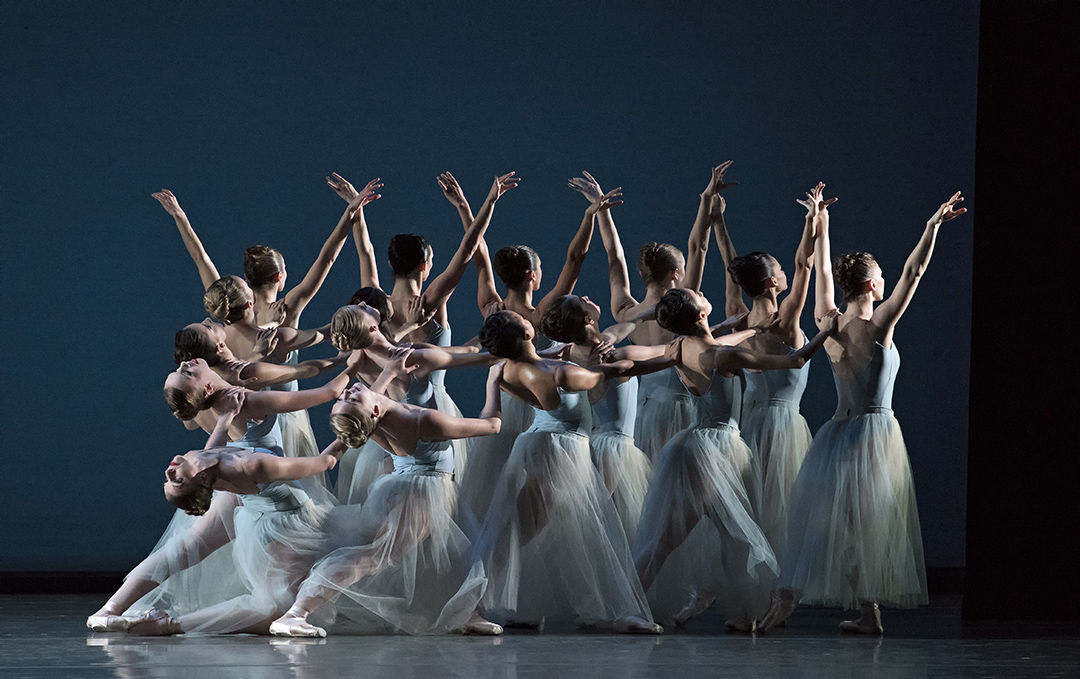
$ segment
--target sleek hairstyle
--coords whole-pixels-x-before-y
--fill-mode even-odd
[[[391,317],[388,295],[381,289],[369,286],[360,289],[351,296],[348,305],[356,305],[363,303],[377,311],[380,317],[379,329],[387,340],[394,344],[394,334],[388,324]]]
[[[170,487],[166,486],[165,495],[169,502],[178,508],[184,510],[188,515],[199,516],[204,515],[210,507],[213,495],[213,488],[192,482],[191,488],[182,493],[170,492]]]
[[[540,323],[541,332],[548,337],[559,342],[579,343],[587,339],[586,327],[588,318],[582,299],[575,295],[564,295],[553,301],[545,312]]]
[[[205,394],[200,390],[193,394],[174,387],[166,387],[164,391],[165,400],[176,418],[186,421],[194,419],[198,413],[207,407]]]
[[[250,285],[254,287],[259,287],[272,283],[275,275],[285,270],[284,258],[278,250],[267,246],[257,245],[246,249],[244,255],[244,274]]]
[[[224,276],[211,284],[204,294],[204,308],[211,317],[226,324],[230,324],[243,318],[246,304],[250,301],[240,278],[233,276]]]
[[[210,337],[208,332],[202,331],[189,327],[184,327],[175,334],[173,359],[177,365],[183,362],[198,358],[205,360],[209,366],[213,366],[220,362],[217,345]]]
[[[501,358],[516,359],[523,353],[526,334],[525,327],[512,312],[502,311],[489,315],[478,334],[481,346],[491,354]]]
[[[680,260],[683,256],[682,252],[672,244],[652,242],[644,245],[639,249],[638,264],[639,272],[646,284],[660,283],[679,267]]]
[[[334,314],[330,323],[330,341],[333,346],[340,351],[348,351],[365,348],[370,346],[372,339],[370,330],[365,316],[355,304],[339,308]]]
[[[369,415],[365,413],[351,414],[336,413],[330,415],[330,428],[338,440],[351,448],[359,448],[365,444],[376,427],[376,421]]]
[[[697,318],[701,310],[692,294],[687,289],[677,288],[668,291],[659,301],[656,306],[656,321],[662,328],[679,335],[685,335],[692,334],[697,323]]]
[[[424,236],[414,234],[397,234],[390,241],[388,252],[389,263],[396,277],[403,277],[411,275],[416,269],[431,258],[432,250],[430,245]]]
[[[492,261],[492,266],[495,273],[509,289],[518,289],[524,284],[529,273],[538,269],[540,265],[540,259],[536,251],[530,247],[522,245],[502,247],[496,252]]]
[[[766,291],[765,280],[775,275],[774,259],[767,253],[756,251],[733,259],[728,267],[728,271],[733,281],[752,297],[757,297]]]
[[[854,252],[841,255],[834,260],[833,268],[836,285],[840,288],[844,295],[845,300],[851,300],[859,296],[864,290],[862,284],[871,279],[871,272],[876,262],[871,254],[864,252]]]

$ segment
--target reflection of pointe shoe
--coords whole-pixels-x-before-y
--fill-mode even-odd
[[[131,634],[143,636],[169,636],[183,633],[179,621],[172,619],[166,611],[154,608],[143,615],[131,621],[127,631]]]
[[[763,632],[775,627],[786,627],[788,618],[792,615],[796,607],[796,603],[794,599],[783,596],[777,592],[773,592],[771,596],[771,602],[769,610],[758,625],[757,630]]]
[[[625,616],[612,622],[612,630],[618,633],[631,634],[645,634],[658,635],[663,633],[663,627],[660,625],[637,616]]]
[[[126,632],[131,624],[131,620],[117,615],[92,615],[87,618],[86,625],[89,629],[95,632]]]
[[[715,600],[715,595],[697,595],[673,617],[673,621],[676,626],[683,626],[691,619],[699,615],[709,608]]]
[[[326,630],[310,624],[304,618],[286,615],[271,623],[269,630],[271,635],[285,637],[295,637],[322,638],[327,636]]]
[[[729,631],[743,633],[754,633],[757,629],[757,622],[751,618],[743,618],[730,619],[725,622],[725,626]]]
[[[863,603],[860,607],[860,611],[861,615],[858,619],[841,622],[839,626],[842,631],[848,633],[876,635],[884,633],[880,618],[880,610],[878,604],[874,603]]]

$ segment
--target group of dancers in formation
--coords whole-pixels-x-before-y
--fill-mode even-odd
[[[364,207],[380,198],[378,178],[358,191],[336,173],[326,182],[348,205],[309,272],[286,293],[286,266],[280,252],[260,245],[246,250],[243,276],[220,276],[172,192],[154,194],[174,220],[203,280],[208,318],[178,331],[173,354],[179,367],[165,379],[165,400],[186,428],[210,433],[204,448],[175,457],[165,471],[164,494],[179,509],[158,544],[87,624],[92,630],[152,634],[239,632],[322,637],[327,631],[500,634],[504,625],[540,627],[547,616],[571,614],[579,626],[653,635],[718,605],[732,630],[752,633],[785,624],[799,602],[859,608],[858,618],[840,623],[845,632],[882,633],[879,605],[910,607],[927,601],[920,531],[908,457],[890,402],[899,359],[892,334],[927,267],[940,226],[963,212],[959,192],[934,211],[890,296],[875,258],[863,251],[830,258],[829,206],[820,183],[798,202],[807,209],[790,279],[776,258],[760,251],[737,256],[725,220],[728,161],[711,170],[684,253],[666,242],[643,245],[637,261],[647,292],[641,301],[632,296],[627,261],[610,210],[621,203],[619,189],[605,192],[588,172],[569,182],[589,202],[553,289],[534,303],[543,276],[537,251],[523,244],[489,252],[484,239],[497,202],[519,183],[514,173],[498,176],[475,214],[451,173],[437,179],[464,226],[463,238],[442,274],[432,276],[432,248],[421,235],[396,234],[388,246],[394,286],[381,286]],[[299,330],[302,312],[319,289],[351,232],[359,255],[362,287],[323,327]],[[839,394],[836,415],[813,436],[799,410],[811,356],[824,345]],[[485,322],[471,341],[453,346],[446,304],[472,260]],[[597,226],[606,251],[614,326],[601,328],[601,307],[573,291]],[[443,384],[447,369],[487,366],[486,402],[478,417],[462,417]],[[712,235],[726,267],[725,321],[712,325],[713,306],[700,291]],[[330,401],[335,441],[319,453],[305,409]],[[814,269],[816,335],[806,338],[799,324]],[[335,358],[298,361],[297,351],[327,340],[340,352]],[[318,388],[298,389],[295,381],[341,370]],[[843,294],[843,312],[834,300],[834,282]]]

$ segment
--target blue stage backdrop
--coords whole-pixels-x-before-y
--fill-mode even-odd
[[[613,212],[633,269],[638,246],[653,239],[684,246],[710,166],[734,158],[727,220],[737,249],[772,252],[790,272],[804,217],[796,200],[820,179],[840,201],[833,209],[834,253],[862,249],[877,255],[891,289],[928,216],[956,189],[973,196],[978,2],[792,2],[576,3],[5,3],[0,12],[0,214],[6,318],[2,505],[5,525],[0,571],[126,570],[151,548],[172,513],[160,490],[162,471],[173,454],[202,446],[206,436],[184,430],[160,397],[176,329],[203,318],[200,281],[171,219],[149,194],[165,187],[175,192],[221,273],[241,273],[243,248],[266,243],[285,253],[291,282],[299,282],[345,206],[322,181],[333,170],[359,185],[381,176],[384,197],[366,210],[380,260],[393,233],[420,232],[433,242],[437,271],[447,262],[463,229],[434,181],[439,171],[452,170],[476,207],[496,174],[516,170],[522,183],[499,202],[489,233],[490,247],[526,242],[540,251],[549,290],[587,203],[564,180],[589,169],[606,189],[622,185],[626,202]],[[942,229],[934,259],[895,337],[904,360],[894,399],[914,467],[928,566],[963,566],[973,211]],[[304,327],[323,324],[360,284],[351,240],[303,320]],[[836,396],[824,354],[815,359],[802,410],[814,431],[831,416]],[[469,340],[481,324],[471,268],[449,306],[456,342]],[[598,233],[577,289],[607,306],[606,261]],[[482,406],[483,371],[449,375],[448,388],[466,415]],[[722,264],[715,247],[707,259],[705,293],[722,300]],[[310,412],[320,445],[330,443],[325,405]],[[811,300],[802,324],[812,334]],[[332,353],[322,346],[305,353],[308,358]]]

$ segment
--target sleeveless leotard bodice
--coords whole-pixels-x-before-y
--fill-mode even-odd
[[[428,332],[427,343],[439,347],[447,347],[451,346],[452,336],[451,328],[442,326],[437,322],[433,320],[428,323]],[[430,373],[429,379],[436,387],[444,387],[445,370],[438,370]]]
[[[297,481],[275,481],[256,484],[260,492],[256,495],[244,495],[240,496],[241,501],[245,508],[267,513],[277,511],[288,511],[298,509],[311,501],[310,496],[302,489]],[[278,451],[275,455],[282,456]]]
[[[286,391],[298,391],[299,389],[297,380],[293,380],[288,382],[270,387],[271,390]],[[280,364],[293,366],[297,365],[299,355],[297,350],[292,350],[288,355],[285,361]]]
[[[891,412],[893,390],[896,376],[900,363],[899,354],[894,342],[890,349],[875,341],[874,352],[868,365],[851,380],[843,380],[834,372],[834,379],[838,396],[838,407],[833,419],[839,420],[861,414],[875,412]]]
[[[559,387],[558,392],[560,399],[559,405],[555,409],[545,410],[534,407],[535,414],[533,424],[527,431],[532,432],[543,431],[574,434],[588,436],[592,426],[592,415],[587,396],[588,392],[569,392]]]
[[[810,363],[808,360],[801,368],[784,370],[769,370],[757,372],[745,371],[746,388],[743,397],[743,404],[748,408],[757,406],[766,405],[771,401],[781,401],[799,403],[806,387]],[[794,349],[782,343],[784,355],[794,353]]]
[[[640,376],[639,394],[643,397],[650,399],[665,399],[673,397],[690,397],[691,395],[681,381],[675,368],[673,367]]]
[[[708,391],[694,399],[696,411],[695,427],[702,428],[712,428],[726,426],[737,430],[741,415],[741,384],[738,374],[731,377],[725,377],[714,370]]]
[[[229,447],[250,448],[260,448],[280,456],[284,455],[282,437],[276,413],[270,413],[260,422],[250,419],[246,420],[247,428],[245,434],[241,439],[227,443]]]
[[[614,432],[633,438],[636,418],[637,414],[636,405],[638,389],[637,379],[633,378],[624,381],[610,380],[606,384],[606,391],[597,403],[592,406],[593,416],[593,433],[603,433]]]
[[[411,456],[392,455],[394,473],[438,473],[453,474],[455,468],[452,440],[435,442],[419,441]],[[437,409],[434,379],[435,373],[445,371],[435,371],[423,378],[412,377],[410,385],[401,402],[425,408]]]

